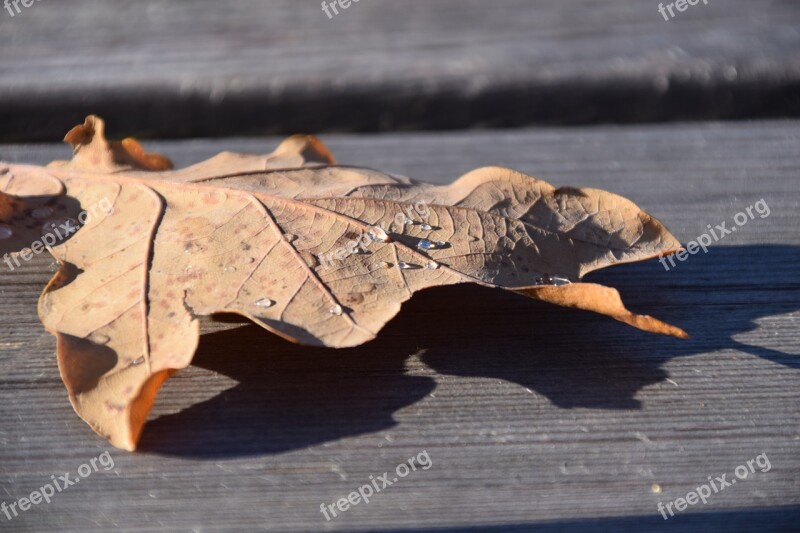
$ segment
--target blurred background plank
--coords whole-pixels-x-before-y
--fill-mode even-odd
[[[118,133],[162,137],[184,137],[300,131],[368,131],[564,124],[800,116],[800,3],[795,0],[732,0],[699,3],[665,22],[655,0],[559,0],[362,0],[329,20],[317,0],[160,1],[108,0],[39,1],[14,16],[0,10],[0,140],[54,140],[89,113],[102,114]]]
[[[445,184],[478,165],[502,164],[539,176],[555,184],[600,187],[625,195],[662,220],[684,243],[696,237],[764,198],[770,215],[758,215],[704,254],[694,255],[667,273],[656,260],[593,273],[588,279],[618,287],[630,308],[682,326],[694,336],[687,341],[646,334],[600,316],[545,305],[503,292],[462,285],[417,294],[374,342],[358,348],[334,351],[294,346],[254,326],[222,330],[208,323],[193,365],[165,384],[137,455],[111,449],[72,412],[56,368],[54,337],[44,332],[36,316],[36,298],[53,271],[44,256],[11,273],[0,265],[0,501],[12,502],[108,450],[116,469],[97,473],[9,524],[0,515],[0,527],[15,531],[394,531],[794,531],[800,518],[800,382],[797,325],[800,314],[799,122],[779,122],[577,128],[484,132],[324,136],[339,159]],[[412,474],[329,523],[319,510],[425,449],[434,466]],[[183,166],[224,150],[271,151],[277,138],[149,142],[145,147],[165,152]],[[734,469],[764,453],[771,465],[665,522],[656,506],[684,496],[712,476],[732,478]],[[0,160],[42,163],[69,156],[65,145],[0,145]]]

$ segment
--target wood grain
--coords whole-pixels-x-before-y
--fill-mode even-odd
[[[250,133],[337,130],[457,129],[467,127],[502,127],[548,123],[647,122],[660,120],[800,116],[800,4],[794,0],[730,0],[701,3],[665,22],[655,1],[436,0],[363,0],[329,20],[316,0],[257,0],[176,2],[165,0],[63,0],[37,3],[13,17],[0,9],[0,140],[53,141],[89,113],[101,114],[121,133],[162,137],[191,137]]]
[[[589,277],[619,288],[631,309],[652,314],[685,328],[694,338],[684,341],[647,335],[599,316],[547,306],[505,293],[465,286],[436,290],[417,295],[375,342],[356,349],[329,351],[293,346],[250,325],[208,322],[194,366],[171,380],[162,392],[138,454],[110,450],[116,470],[97,473],[10,523],[0,514],[0,530],[19,531],[406,531],[653,530],[657,528],[699,531],[791,531],[800,517],[800,348],[796,337],[800,303],[799,122],[584,128],[505,132],[324,137],[339,159],[445,184],[471,168],[492,164],[508,165],[556,184],[599,187],[625,195],[662,220],[684,242],[694,238],[763,198],[771,210],[768,217],[751,219],[704,254],[694,255],[667,273],[657,261],[611,269]],[[37,296],[53,269],[42,256],[10,274],[0,262],[0,495],[8,504],[49,482],[51,474],[71,472],[108,449],[72,412],[56,368],[53,338],[42,330],[35,313]],[[412,474],[328,523],[320,512],[320,503],[331,503],[425,449],[434,466]],[[772,465],[665,522],[655,506],[685,495],[712,476],[733,476],[734,468],[765,452]],[[224,149],[268,151],[277,138],[145,143],[186,165]],[[55,145],[0,145],[0,160],[40,163],[69,155],[68,148]]]

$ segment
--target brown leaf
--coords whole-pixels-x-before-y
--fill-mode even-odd
[[[13,165],[0,175],[0,215],[16,236],[0,241],[1,251],[18,251],[38,228],[35,208],[43,206],[68,219],[82,217],[79,208],[93,212],[80,230],[51,248],[62,267],[43,292],[38,309],[44,326],[57,336],[59,367],[76,411],[98,432],[120,448],[134,449],[158,389],[173,372],[189,365],[199,341],[198,317],[220,312],[238,313],[288,340],[310,345],[336,347],[354,346],[372,340],[416,290],[465,282],[503,288],[541,300],[605,314],[643,330],[681,337],[686,333],[652,318],[629,313],[614,289],[576,282],[586,273],[610,265],[646,259],[678,250],[681,245],[659,222],[622,197],[594,189],[555,188],[544,182],[507,169],[489,167],[471,172],[448,186],[434,186],[362,168],[336,166],[328,149],[313,136],[294,136],[266,156],[225,153],[183,170],[151,172],[164,166],[165,157],[144,152],[138,144],[106,142],[101,120],[91,117],[66,137],[76,146],[73,161],[45,168]]]
[[[598,284],[584,283],[574,283],[569,285],[559,286],[541,286],[522,289],[516,291],[532,298],[555,304],[561,306],[591,311],[608,316],[639,329],[649,332],[683,338],[689,338],[685,331],[647,315],[637,315],[629,311],[624,305],[619,294],[615,289]]]

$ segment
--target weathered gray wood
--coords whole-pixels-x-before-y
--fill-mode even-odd
[[[792,531],[800,517],[800,346],[796,337],[800,303],[799,122],[778,122],[450,134],[325,137],[342,162],[371,166],[441,183],[477,166],[501,163],[556,183],[606,188],[630,197],[687,241],[734,215],[764,197],[771,215],[750,221],[705,254],[695,255],[668,273],[657,262],[619,267],[590,277],[618,287],[631,308],[678,324],[694,335],[688,342],[648,335],[600,317],[539,304],[508,294],[470,287],[453,287],[417,295],[374,343],[352,350],[328,351],[293,346],[252,326],[206,334],[193,367],[173,378],[163,390],[138,455],[111,450],[117,471],[97,473],[9,524],[0,514],[0,530],[41,531],[223,531],[416,530],[475,531],[596,530]],[[108,449],[72,412],[56,370],[53,337],[43,332],[35,313],[37,295],[52,271],[42,258],[11,274],[0,270],[0,501],[12,502]],[[329,523],[318,510],[425,449],[434,466],[414,473]],[[773,469],[750,477],[665,522],[655,506],[685,495],[712,475],[732,477],[736,467],[765,452]],[[226,140],[147,143],[185,164],[227,149],[266,151],[277,139]],[[41,163],[69,155],[64,146],[0,146],[0,159]]]
[[[382,130],[523,125],[533,123],[585,123],[800,115],[800,3],[790,0],[734,0],[703,2],[665,22],[655,0],[555,1],[507,0],[362,0],[329,21],[318,0],[195,0],[191,2],[122,0],[63,0],[37,3],[13,17],[0,9],[0,139],[53,141],[87,113],[100,113],[123,132],[158,137],[334,130]]]

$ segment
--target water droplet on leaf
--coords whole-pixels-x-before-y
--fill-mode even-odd
[[[258,307],[263,308],[267,308],[272,307],[275,303],[274,301],[268,298],[262,298],[255,302],[255,306]]]
[[[97,344],[101,344],[105,345],[106,344],[110,341],[110,337],[108,335],[102,334],[96,334],[91,337],[92,341]]]
[[[342,306],[338,304],[336,304],[329,309],[329,312],[334,315],[338,316],[342,315],[343,311]]]
[[[537,285],[544,285],[561,286],[566,285],[572,283],[569,279],[557,276],[546,275],[541,277],[537,277],[535,281]]]
[[[381,227],[377,226],[374,226],[369,229],[369,234],[373,240],[382,242],[386,242],[389,238],[385,231]]]

